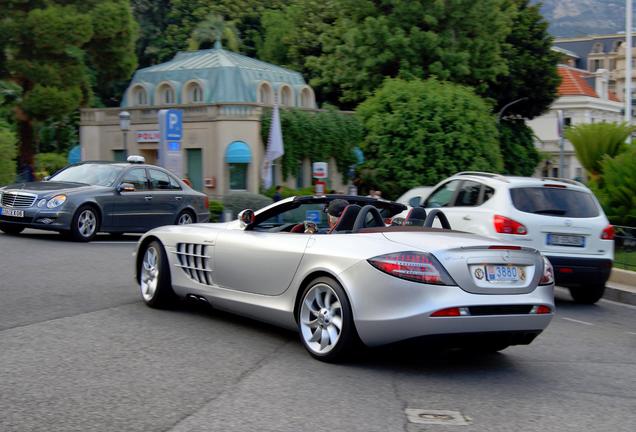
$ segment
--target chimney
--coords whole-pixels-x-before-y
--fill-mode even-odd
[[[608,82],[609,84],[609,71],[605,69],[599,69],[594,73],[595,81],[595,91],[600,99],[605,100],[609,100]]]

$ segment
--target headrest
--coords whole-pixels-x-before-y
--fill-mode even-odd
[[[375,206],[371,205],[367,205],[362,208],[357,216],[355,223],[353,227],[352,232],[357,232],[361,229],[369,227],[385,227],[384,221],[379,211]]]
[[[425,209],[421,207],[413,207],[409,212],[406,217],[404,221],[404,225],[408,225],[423,226],[426,219],[427,214]]]
[[[355,204],[347,206],[342,213],[337,223],[330,232],[334,233],[343,232],[350,232],[353,228],[357,216],[361,209],[361,207]]]

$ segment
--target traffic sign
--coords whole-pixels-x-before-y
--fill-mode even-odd
[[[167,110],[159,110],[159,125],[161,134],[163,138],[169,141],[181,141],[183,132],[182,111],[183,110],[169,109]]]
[[[325,162],[314,162],[312,165],[313,178],[322,179],[328,178],[328,164]]]

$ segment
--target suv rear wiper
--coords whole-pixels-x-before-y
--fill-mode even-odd
[[[537,210],[532,213],[539,214],[545,214],[560,215],[564,215],[566,214],[566,210],[558,209],[544,209],[540,210]]]

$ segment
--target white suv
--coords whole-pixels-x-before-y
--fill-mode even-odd
[[[555,271],[556,283],[568,287],[575,301],[583,303],[594,303],[602,297],[611,271],[614,252],[614,231],[593,193],[581,183],[566,179],[517,177],[477,172],[461,172],[439,183],[421,205],[428,211],[434,208],[442,208],[453,229],[476,233],[540,250],[551,262]]]

